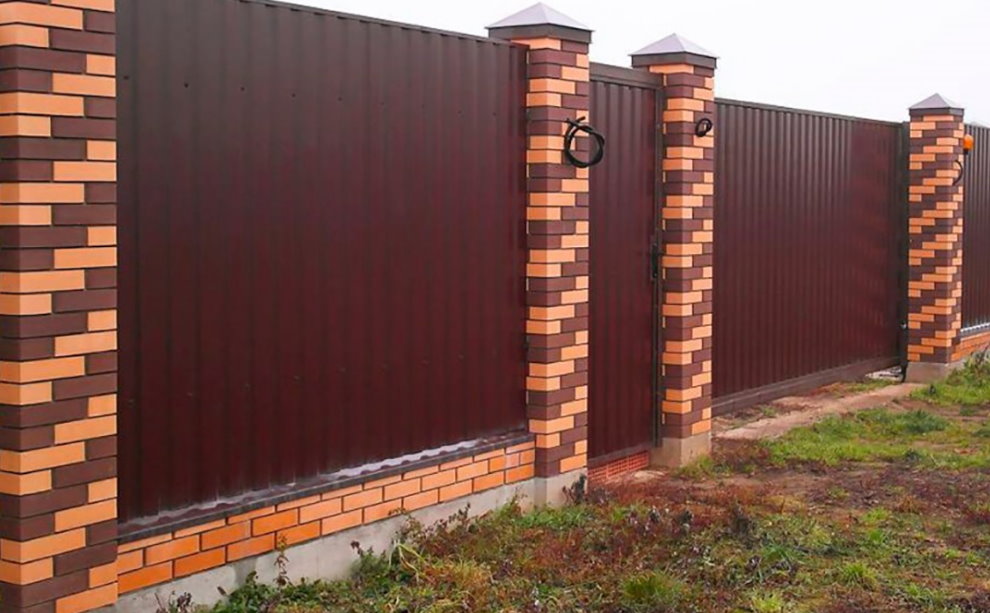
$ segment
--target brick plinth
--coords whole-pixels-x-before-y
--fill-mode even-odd
[[[587,464],[589,301],[589,172],[566,163],[563,152],[566,119],[588,116],[590,104],[589,65],[588,56],[590,31],[550,24],[517,22],[490,29],[491,35],[527,45],[529,86],[526,102],[529,117],[527,163],[528,190],[527,225],[528,252],[527,275],[528,319],[526,326],[528,349],[527,406],[530,429],[536,436],[536,474],[542,478],[585,469]],[[586,139],[579,139],[577,148],[588,149]]]
[[[963,158],[962,139],[964,135],[963,111],[939,96],[934,96],[911,109],[910,138],[908,334],[907,351],[910,371],[913,365],[928,364],[950,364],[956,356],[962,322],[963,205],[964,197],[962,182],[955,184]]]
[[[0,605],[0,612],[72,613],[94,609],[114,602],[117,596],[116,425],[116,363],[115,92],[114,0],[37,0],[0,2],[0,143],[0,361]]]
[[[709,452],[712,406],[712,378],[714,158],[714,130],[705,136],[696,136],[696,124],[700,119],[715,119],[714,85],[715,57],[675,35],[657,42],[633,55],[633,65],[661,75],[664,81],[663,142],[660,164],[663,176],[663,199],[661,216],[663,249],[661,262],[663,297],[660,316],[662,328],[660,412],[661,418],[661,447],[654,456],[656,462],[668,465],[679,465]]]

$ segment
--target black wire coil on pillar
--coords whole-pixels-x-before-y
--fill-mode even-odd
[[[605,137],[591,126],[585,123],[585,117],[581,117],[576,120],[569,118],[566,121],[568,128],[564,140],[564,154],[569,163],[578,168],[588,168],[601,162],[604,158],[606,141]],[[588,134],[596,143],[595,151],[591,158],[587,160],[582,160],[576,157],[572,150],[574,139],[582,132]]]

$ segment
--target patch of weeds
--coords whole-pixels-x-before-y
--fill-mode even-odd
[[[772,405],[762,405],[757,408],[763,418],[772,418],[777,416],[781,413],[778,408]]]
[[[778,592],[770,592],[768,593],[752,593],[749,597],[749,610],[755,613],[786,613],[792,609],[790,603]]]
[[[963,367],[951,373],[946,379],[932,384],[928,387],[915,391],[911,396],[917,399],[944,405],[957,405],[980,406],[990,404],[990,360],[985,350],[971,356]]]
[[[939,606],[943,604],[945,600],[945,596],[939,591],[917,583],[911,582],[907,582],[893,587],[893,592],[900,598],[910,604],[921,607],[927,608],[931,608]]]
[[[846,563],[838,569],[837,578],[841,583],[848,585],[853,585],[869,589],[877,588],[879,580],[876,572],[872,568],[861,562],[858,561]]]
[[[652,612],[678,612],[678,608],[688,595],[688,589],[684,583],[662,572],[649,572],[636,575],[625,580],[622,585],[622,603],[634,611]]]
[[[981,438],[990,438],[990,420],[982,424],[973,432],[974,436]]]
[[[863,380],[852,382],[845,382],[834,385],[834,389],[843,394],[851,394],[864,393],[881,389],[900,382],[896,380],[884,379],[863,379]]]
[[[536,509],[529,513],[519,515],[516,520],[517,526],[527,529],[543,529],[555,531],[566,531],[586,524],[591,518],[590,510],[583,506],[566,506],[561,508],[541,507]]]
[[[980,414],[981,411],[975,406],[967,406],[963,405],[959,411],[959,415],[965,417],[972,417]]]
[[[719,465],[711,456],[705,456],[680,468],[676,471],[676,475],[680,478],[697,481],[711,478],[721,473],[726,472],[723,466]]]

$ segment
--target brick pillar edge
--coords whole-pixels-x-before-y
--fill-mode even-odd
[[[695,134],[699,120],[715,118],[714,85],[716,56],[675,34],[651,44],[632,55],[632,65],[663,76],[663,146],[658,163],[662,172],[663,198],[661,208],[662,252],[660,266],[662,276],[660,382],[658,400],[660,415],[660,441],[652,456],[655,465],[680,466],[710,453],[712,406],[713,254],[714,172],[714,130],[702,136]]]

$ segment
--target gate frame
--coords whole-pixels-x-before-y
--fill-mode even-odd
[[[660,398],[662,382],[662,364],[660,358],[660,350],[663,345],[663,329],[660,318],[660,306],[663,302],[663,285],[661,275],[661,258],[663,243],[661,223],[664,198],[664,184],[662,170],[654,166],[654,186],[652,223],[653,233],[649,250],[653,268],[652,313],[651,398]],[[659,155],[663,153],[664,141],[663,115],[665,100],[663,80],[661,76],[638,69],[592,62],[590,66],[590,80],[611,84],[653,89],[655,95],[654,112],[654,150]],[[640,463],[629,461],[636,455],[648,452],[657,447],[660,441],[660,415],[651,404],[645,408],[651,414],[651,429],[648,440],[632,447],[607,453],[596,457],[590,455],[590,438],[595,435],[589,431],[589,454],[588,465],[594,472],[593,476],[607,478],[619,472],[625,472],[633,467],[640,467]],[[595,124],[595,117],[590,117],[590,123]],[[595,411],[594,407],[589,405],[589,411]],[[649,464],[648,457],[643,464]]]

